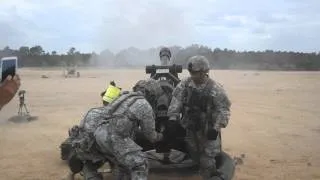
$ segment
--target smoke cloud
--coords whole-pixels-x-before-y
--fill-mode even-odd
[[[115,5],[115,9],[120,10],[119,12],[110,13],[109,17],[104,17],[98,38],[99,46],[107,48],[114,52],[119,51],[125,47],[135,47],[141,49],[145,49],[164,45],[168,46],[173,45],[186,45],[192,41],[194,33],[192,28],[185,18],[183,13],[180,9],[170,5],[170,3],[165,3],[162,1],[153,1],[149,2],[145,1],[140,1],[140,3],[136,3],[136,1],[129,1],[121,0]]]

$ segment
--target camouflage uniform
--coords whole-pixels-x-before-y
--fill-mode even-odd
[[[79,158],[89,163],[85,163],[83,169],[85,179],[89,180],[101,180],[101,177],[97,174],[97,170],[91,162],[93,162],[106,158],[116,164],[120,169],[125,171],[131,178],[131,180],[146,180],[148,173],[148,164],[145,155],[141,150],[143,149],[133,141],[135,132],[142,131],[145,136],[149,141],[154,142],[159,141],[163,138],[162,134],[155,132],[155,117],[151,106],[146,98],[144,93],[138,92],[126,92],[107,106],[98,108],[94,108],[90,110],[85,118],[80,122],[80,127],[93,134],[97,151],[91,151],[88,153],[78,153]],[[144,82],[139,82],[142,83],[147,84]]]
[[[208,95],[203,101],[211,101],[210,103],[213,105],[211,109],[212,115],[211,117],[211,124],[207,122],[209,120],[205,118],[206,113],[198,113],[196,120],[200,123],[200,127],[196,130],[194,130],[194,124],[189,116],[183,115],[182,120],[181,118],[180,123],[186,130],[186,137],[187,149],[192,159],[200,165],[200,173],[203,179],[207,180],[213,178],[214,174],[217,173],[216,168],[216,163],[215,158],[221,150],[221,143],[220,134],[218,132],[218,137],[214,140],[208,140],[207,135],[208,129],[213,129],[219,132],[221,128],[225,128],[228,124],[230,113],[230,102],[223,87],[218,83],[206,76],[202,84],[196,84],[192,81],[190,77],[182,79],[175,89],[173,95],[168,111],[168,115],[170,118],[170,120],[175,120],[180,119],[180,113],[183,113],[186,108],[184,104],[184,99],[188,88],[192,88],[196,89],[196,91],[204,93]],[[204,57],[197,56],[192,59],[200,59]],[[200,102],[201,105],[205,102]],[[202,101],[200,99],[197,101]]]

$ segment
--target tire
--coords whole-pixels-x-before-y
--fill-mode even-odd
[[[234,161],[226,152],[222,151],[216,158],[217,167],[219,171],[220,172],[221,172],[224,179],[225,180],[231,180],[233,178],[235,171],[235,163]]]

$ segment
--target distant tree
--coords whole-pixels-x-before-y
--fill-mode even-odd
[[[9,47],[10,46],[5,46],[3,50],[0,50],[0,57],[5,56],[12,56],[16,55],[17,57],[18,53],[17,55],[17,50],[14,50]]]
[[[41,46],[37,45],[35,46],[30,48],[30,55],[37,56],[43,55],[45,52]]]
[[[11,51],[10,47],[9,46],[5,46],[3,50],[5,52]]]
[[[69,55],[74,55],[76,49],[73,47],[71,47],[67,53]]]
[[[22,56],[28,56],[30,54],[30,50],[28,46],[21,46],[19,49],[19,55]]]
[[[212,49],[206,46],[195,44],[191,45],[183,48],[184,47],[175,46],[169,47],[172,53],[172,63],[183,65],[186,69],[186,63],[189,57],[196,55],[202,55],[207,57],[212,67],[216,69],[242,69],[275,70],[320,70],[320,53],[318,52],[309,53],[286,51],[277,51],[268,49],[264,51],[237,51],[225,48],[217,48]],[[122,50],[115,54],[108,50],[104,50],[99,55],[94,52],[90,53],[81,53],[80,51],[76,51],[76,47],[71,47],[66,54],[58,55],[56,51],[46,52],[44,50],[39,44],[30,48],[27,46],[21,46],[18,50],[12,49],[8,46],[4,47],[0,52],[0,58],[6,56],[18,56],[20,60],[19,62],[21,66],[43,67],[64,65],[75,65],[119,67],[144,67],[145,65],[158,64],[159,62],[159,52],[162,47],[157,47],[143,50],[133,47]]]

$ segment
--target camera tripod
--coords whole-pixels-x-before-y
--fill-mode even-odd
[[[22,115],[24,114],[23,111],[23,107],[24,109],[25,110],[27,115],[29,115],[29,112],[27,107],[25,103],[25,95],[26,91],[24,90],[20,90],[18,94],[19,96],[19,106],[18,115]]]

